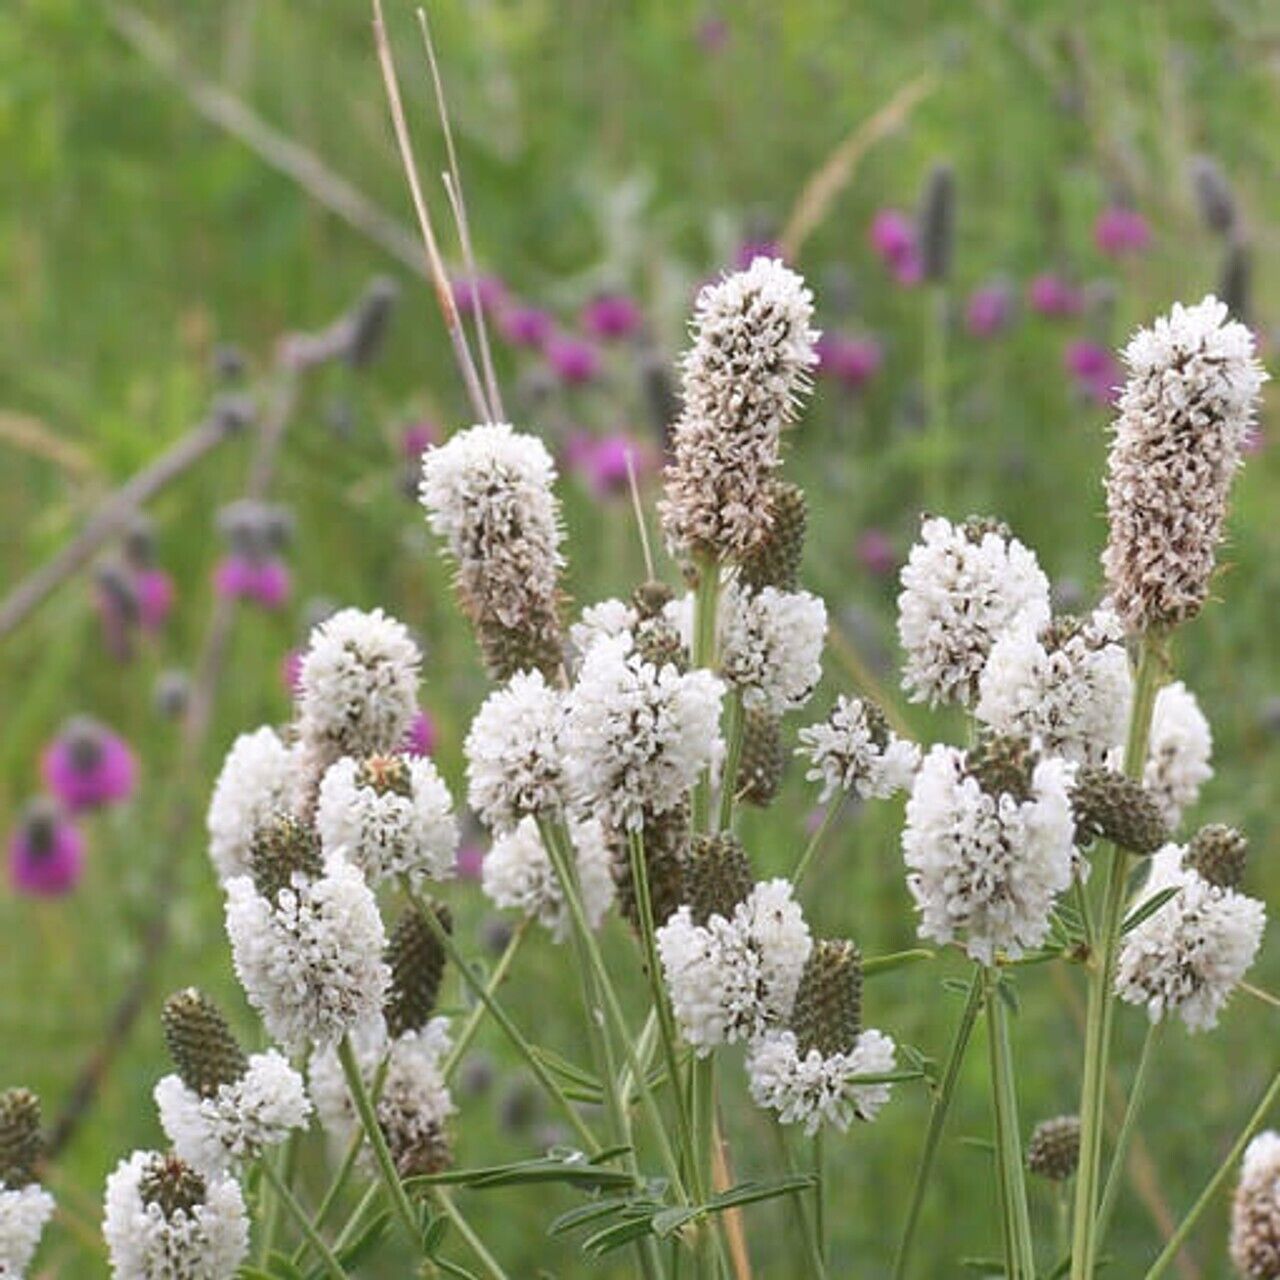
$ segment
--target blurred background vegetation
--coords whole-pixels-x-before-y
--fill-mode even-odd
[[[869,148],[795,257],[817,292],[820,325],[880,342],[883,366],[857,391],[825,378],[793,439],[791,474],[810,489],[811,531],[804,580],[827,596],[842,633],[812,714],[857,683],[848,648],[893,689],[893,577],[926,502],[921,479],[922,356],[936,315],[930,292],[896,285],[867,242],[876,210],[911,206],[931,165],[953,165],[959,201],[943,385],[954,437],[944,513],[997,512],[1035,549],[1067,603],[1097,594],[1106,413],[1063,368],[1070,341],[1117,343],[1140,321],[1219,286],[1226,249],[1196,210],[1193,157],[1211,155],[1232,183],[1252,266],[1250,318],[1271,353],[1280,189],[1280,17],[1266,0],[1186,0],[1134,5],[860,0],[616,5],[587,0],[433,0],[430,9],[456,129],[480,267],[566,322],[602,287],[630,292],[646,314],[646,343],[611,350],[605,376],[582,388],[549,388],[537,359],[502,347],[498,363],[515,421],[562,444],[570,426],[660,440],[640,375],[680,351],[693,288],[750,242],[783,234],[806,182],[859,126],[917,81],[920,97],[899,128]],[[160,1138],[148,1094],[161,1066],[158,1002],[172,987],[199,981],[250,1020],[232,980],[199,815],[219,758],[236,732],[289,715],[280,661],[304,634],[311,599],[387,607],[418,629],[428,649],[424,698],[441,731],[437,759],[460,794],[460,739],[486,688],[417,507],[405,497],[400,431],[421,418],[450,431],[470,419],[431,293],[415,273],[193,107],[193,85],[215,85],[412,228],[362,2],[235,0],[204,4],[11,0],[0,12],[0,581],[6,591],[71,537],[98,501],[202,417],[214,389],[213,348],[234,342],[265,375],[282,333],[323,327],[381,273],[402,285],[387,347],[367,371],[329,368],[307,383],[274,493],[293,512],[293,593],[285,610],[241,609],[192,799],[197,820],[174,827],[176,730],[152,705],[158,673],[193,666],[212,605],[217,510],[242,492],[250,445],[225,445],[154,503],[159,559],[178,585],[174,616],[123,666],[106,651],[88,577],[72,580],[1,644],[0,818],[7,830],[38,785],[37,754],[68,715],[92,712],[133,743],[143,768],[136,800],[91,822],[89,869],[74,894],[45,901],[0,892],[0,1084],[30,1083],[56,1116],[138,964],[162,859],[176,860],[169,943],[155,963],[139,1023],[50,1179],[72,1216],[45,1241],[42,1274],[82,1277],[104,1272],[90,1238],[103,1177],[124,1151]],[[1280,572],[1277,460],[1263,438],[1240,483],[1220,597],[1179,643],[1178,666],[1214,723],[1217,770],[1196,817],[1238,822],[1254,841],[1250,891],[1274,897],[1280,671],[1274,639]],[[1240,996],[1213,1036],[1166,1035],[1146,1112],[1144,1197],[1127,1191],[1114,1236],[1115,1275],[1139,1274],[1160,1237],[1150,1206],[1186,1207],[1275,1068],[1276,1009]],[[925,1091],[905,1085],[878,1122],[831,1143],[835,1275],[887,1275],[927,1111]],[[816,932],[851,932],[869,955],[909,946],[915,933],[896,846],[898,811],[853,812],[823,855],[807,896]],[[961,1275],[960,1259],[997,1251],[986,1154],[957,1140],[988,1129],[979,1046],[925,1213],[918,1276]],[[1020,979],[1023,1013],[1015,1025],[1026,1126],[1077,1102],[1079,974],[1032,970]],[[576,599],[624,592],[643,572],[630,509],[570,477],[564,485]],[[530,1152],[551,1136],[492,1030],[484,1031],[496,1082],[462,1101],[456,1146],[463,1164]],[[570,1196],[495,1192],[461,1199],[514,1276],[584,1274],[571,1245],[542,1233]],[[876,980],[866,995],[871,1022],[941,1058],[960,1006],[939,984],[962,967],[942,960]],[[525,951],[506,996],[517,1018],[576,1055],[576,997],[556,949],[544,937]],[[411,5],[387,0],[424,176],[443,167],[443,148]],[[791,866],[814,795],[794,769],[781,803],[743,827],[759,873]],[[760,1172],[773,1158],[767,1130],[728,1070],[725,1113],[738,1174]],[[1149,249],[1117,261],[1095,245],[1094,219],[1116,200],[1131,203],[1151,225]],[[1026,307],[1027,281],[1049,270],[1087,289],[1083,314],[1057,322]],[[767,1207],[751,1219],[762,1277],[796,1275],[780,1212]],[[965,327],[966,298],[993,283],[1017,300],[1006,325],[985,339]],[[489,914],[474,883],[449,888],[465,944],[483,949]],[[1195,1238],[1193,1275],[1226,1276],[1221,1205]],[[139,17],[182,61],[177,83],[138,49]],[[1143,1022],[1132,1010],[1120,1018],[1121,1063],[1133,1061]],[[1280,950],[1271,942],[1254,974],[1262,987],[1280,986]],[[902,707],[919,734],[957,727]],[[635,964],[621,925],[612,925],[611,955]]]

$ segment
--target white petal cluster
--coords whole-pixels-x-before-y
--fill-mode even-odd
[[[903,684],[914,701],[972,703],[977,693],[978,682],[996,640],[1010,628],[1028,626],[1037,631],[1050,620],[1050,586],[1033,553],[1017,540],[993,529],[981,530],[934,517],[924,520],[920,537],[901,572],[898,627],[899,640],[906,655]]]
[[[943,944],[962,934],[970,957],[990,965],[998,949],[1013,957],[1045,940],[1053,899],[1071,883],[1073,860],[1074,821],[1070,801],[1074,767],[1058,758],[1043,759],[1033,770],[1029,799],[1022,801],[1006,793],[991,795],[966,770],[966,753],[939,743],[925,756],[908,802],[902,841],[910,891],[921,914],[919,935]]]
[[[524,817],[546,815],[560,811],[566,799],[564,744],[565,696],[547,683],[540,671],[516,673],[507,683],[490,694],[476,714],[465,741],[469,804],[493,832],[508,832]]]
[[[713,913],[705,925],[696,924],[687,905],[679,908],[655,934],[668,994],[683,1037],[703,1057],[720,1044],[753,1039],[788,1017],[813,940],[787,880],[779,879],[756,884],[747,899],[736,907],[731,920]]]
[[[705,669],[682,673],[670,664],[658,668],[635,653],[632,637],[627,633],[599,640],[585,655],[577,681],[569,695],[563,739],[563,756],[573,796],[588,811],[599,814],[611,827],[639,828],[646,810],[659,815],[676,807],[718,750],[722,683]]]
[[[771,1031],[753,1044],[746,1059],[751,1095],[758,1106],[775,1111],[781,1124],[801,1124],[810,1136],[825,1122],[845,1132],[854,1118],[870,1122],[889,1099],[890,1084],[857,1084],[857,1077],[890,1073],[894,1069],[895,1047],[892,1038],[873,1028],[860,1034],[851,1052],[824,1056],[816,1047],[801,1056],[794,1031]]]
[[[328,857],[322,875],[313,880],[295,872],[292,886],[280,890],[274,903],[260,896],[250,877],[235,877],[227,883],[226,923],[236,972],[252,1006],[261,1014],[270,1036],[291,1050],[330,1043],[379,1015],[390,976],[382,957],[387,939],[375,899],[359,870],[342,857]]]
[[[1264,904],[1234,890],[1213,885],[1183,863],[1184,848],[1169,844],[1154,856],[1148,879],[1138,900],[1145,901],[1165,888],[1177,888],[1176,895],[1125,935],[1117,965],[1116,992],[1125,1002],[1145,1006],[1153,1023],[1176,1011],[1192,1032],[1215,1027],[1221,1009],[1256,957],[1265,925]]]
[[[634,631],[639,620],[637,612],[631,605],[617,598],[609,598],[583,608],[578,622],[572,624],[569,629],[570,641],[579,654],[585,654],[597,640],[618,635],[627,631]]]
[[[568,936],[571,922],[564,896],[534,819],[526,818],[512,831],[497,838],[482,865],[482,890],[496,907],[517,910],[540,921],[559,942]],[[601,823],[597,819],[570,820],[568,827],[576,858],[577,876],[585,914],[592,928],[598,928],[615,897],[609,846]]]
[[[166,1218],[159,1204],[145,1202],[139,1186],[154,1164],[166,1158],[152,1151],[138,1151],[120,1163],[107,1180],[103,1231],[115,1280],[230,1280],[248,1251],[248,1222],[240,1187],[230,1176],[207,1177],[204,1201],[189,1212],[179,1209]]]
[[[821,677],[821,657],[826,635],[827,615],[824,601],[807,592],[787,592],[768,586],[756,593],[736,586],[725,593],[721,622],[721,670],[726,681],[740,690],[744,707],[776,717],[807,702]]]
[[[0,1276],[7,1280],[22,1280],[38,1245],[45,1226],[55,1207],[53,1197],[37,1184],[33,1183],[19,1188],[10,1188],[0,1185]]]
[[[362,777],[360,763],[346,756],[327,770],[321,784],[315,822],[326,853],[340,852],[357,865],[372,884],[405,874],[418,888],[428,879],[444,879],[452,874],[459,835],[451,797],[433,762],[427,757],[402,758],[407,778],[407,795],[393,788],[382,789]]]
[[[1164,686],[1158,693],[1154,705],[1144,783],[1160,807],[1163,816],[1170,827],[1176,827],[1181,821],[1183,813],[1197,802],[1203,784],[1212,777],[1212,737],[1210,727],[1193,693],[1180,681]]]
[[[1135,335],[1123,353],[1130,372],[1120,399],[1108,467],[1107,502],[1111,536],[1102,558],[1111,594],[1123,621],[1133,630],[1177,624],[1197,614],[1207,596],[1232,484],[1258,405],[1266,373],[1255,357],[1255,338],[1245,325],[1228,320],[1226,306],[1211,296],[1194,306],[1174,305],[1170,313]]]
[[[296,763],[295,754],[269,725],[238,736],[226,756],[214,788],[207,816],[210,854],[220,881],[224,883],[230,877],[247,873],[250,848],[255,831],[277,811],[289,808],[294,796]]]
[[[1257,1134],[1246,1148],[1232,1208],[1229,1249],[1231,1260],[1240,1276],[1248,1280],[1276,1280],[1280,1275],[1280,1134],[1270,1130]]]
[[[757,257],[750,267],[704,287],[698,296],[693,324],[693,343],[682,361],[682,413],[674,428],[673,459],[666,473],[666,492],[660,510],[667,542],[682,552],[704,549],[720,557],[739,558],[759,542],[770,528],[769,482],[780,463],[780,435],[809,385],[809,371],[816,363],[817,332],[812,329],[812,296],[801,278],[777,259]]]
[[[420,654],[403,624],[378,609],[368,612],[350,608],[337,612],[313,630],[300,668],[298,701],[300,737],[310,766],[319,770],[343,755],[361,757],[392,752],[400,745],[416,713]]]
[[[177,1155],[202,1174],[220,1174],[255,1160],[263,1151],[284,1141],[292,1130],[304,1128],[312,1110],[302,1079],[285,1058],[273,1049],[250,1057],[247,1071],[240,1079],[221,1085],[212,1096],[204,1097],[188,1087],[176,1073],[165,1076],[157,1083],[154,1093],[162,1127]]]
[[[1100,766],[1124,746],[1132,693],[1132,681],[1119,618],[1108,608],[1100,608],[1065,635],[1054,635],[1059,623],[1044,629],[1022,624],[997,638],[980,678],[976,717],[999,733],[1035,741],[1046,754],[1061,755],[1080,764]]]
[[[467,608],[479,617],[513,629],[541,626],[556,610],[557,582],[562,563],[559,507],[553,491],[556,473],[551,456],[538,437],[514,431],[510,424],[484,424],[459,432],[443,445],[429,450],[424,454],[420,495],[430,529],[444,540],[458,570],[458,584]]]
[[[910,787],[920,761],[919,747],[887,730],[882,730],[869,718],[867,706],[861,699],[841,695],[826,720],[801,729],[796,754],[807,759],[811,766],[806,775],[807,780],[823,783],[818,803],[824,803],[837,792],[850,792],[862,799],[885,798]]]
[[[443,1064],[451,1045],[447,1018],[434,1018],[421,1030],[410,1030],[389,1041],[384,1023],[354,1040],[355,1057],[367,1089],[371,1090],[384,1060],[387,1064],[377,1103],[378,1119],[401,1177],[436,1171],[421,1166],[424,1157],[441,1147],[447,1122],[456,1109],[443,1074]],[[318,1116],[326,1132],[339,1144],[345,1147],[359,1124],[340,1061],[331,1047],[314,1056],[309,1071],[310,1090]],[[365,1159],[372,1163],[367,1149]]]

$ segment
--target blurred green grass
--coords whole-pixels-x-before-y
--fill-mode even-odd
[[[922,501],[903,409],[919,376],[924,297],[888,286],[864,245],[869,217],[880,204],[911,205],[923,172],[939,157],[956,165],[961,199],[955,294],[1002,272],[1017,280],[1061,260],[1119,283],[1113,340],[1178,297],[1197,297],[1217,281],[1217,248],[1196,223],[1184,170],[1192,152],[1215,154],[1234,181],[1254,237],[1258,324],[1270,322],[1280,140],[1273,12],[1263,3],[1137,5],[798,3],[725,5],[728,45],[712,57],[695,37],[711,10],[679,3],[492,2],[433,5],[480,259],[529,298],[568,306],[591,280],[617,279],[645,299],[667,353],[679,350],[690,281],[722,264],[749,222],[783,220],[805,179],[847,132],[924,69],[940,80],[907,129],[871,152],[799,262],[819,290],[833,263],[854,270],[858,317],[886,340],[886,370],[857,404],[824,386],[794,439],[792,474],[809,487],[813,517],[805,576],[872,646],[892,655],[892,587],[858,566],[855,537],[876,524],[906,549]],[[392,262],[211,126],[116,36],[100,10],[63,0],[16,0],[0,19],[0,409],[32,416],[85,451],[94,469],[87,482],[3,444],[0,578],[7,587],[61,544],[98,496],[179,435],[205,408],[211,343],[239,341],[263,368],[281,331],[323,324]],[[156,647],[123,672],[103,656],[86,588],[70,585],[0,649],[6,720],[0,743],[0,826],[36,787],[35,754],[64,715],[91,709],[139,745],[146,780],[138,803],[95,824],[90,872],[75,898],[47,905],[1,896],[0,1082],[28,1081],[55,1111],[131,970],[158,853],[182,859],[174,934],[141,1025],[54,1183],[79,1216],[93,1221],[103,1174],[131,1145],[159,1140],[148,1093],[162,1063],[155,1008],[168,988],[198,980],[244,1013],[228,968],[217,897],[196,830],[179,850],[161,850],[175,733],[149,707],[154,673],[192,662],[210,603],[214,510],[237,494],[248,455],[234,444],[157,502],[162,560],[179,581],[180,609]],[[421,630],[429,649],[425,698],[442,726],[441,766],[460,791],[460,740],[485,688],[417,510],[401,496],[386,434],[406,415],[427,411],[452,427],[468,418],[429,293],[401,273],[406,289],[386,353],[357,388],[331,379],[308,394],[291,435],[278,493],[297,513],[295,608],[284,618],[243,613],[203,770],[208,779],[234,733],[288,713],[277,670],[310,595],[390,608]],[[996,344],[954,341],[949,387],[959,449],[951,487],[955,512],[997,510],[1038,550],[1049,574],[1096,588],[1106,413],[1077,403],[1061,371],[1063,330],[1027,318]],[[389,138],[364,6],[233,0],[219,6],[143,5],[204,75],[225,84],[406,223],[408,206]],[[1178,665],[1213,719],[1218,767],[1198,816],[1241,823],[1253,839],[1252,891],[1275,895],[1276,740],[1262,713],[1280,686],[1272,634],[1280,572],[1276,460],[1271,451],[1251,460],[1239,486],[1222,597],[1179,643]],[[1212,1037],[1167,1036],[1143,1125],[1171,1208],[1187,1205],[1273,1069],[1273,1009],[1239,999]],[[833,1251],[848,1276],[886,1275],[921,1135],[926,1100],[906,1087],[877,1123],[834,1143]],[[858,812],[824,853],[807,895],[816,931],[851,932],[870,955],[909,945],[914,933],[896,846],[896,808]],[[958,1258],[995,1252],[984,1156],[955,1141],[988,1127],[981,1070],[969,1071],[923,1224],[918,1275],[959,1275]],[[1075,1106],[1078,1036],[1048,972],[1022,976],[1023,1014],[1016,1026],[1025,1122]],[[584,602],[639,578],[640,554],[625,505],[603,510],[567,482],[572,592]],[[580,1273],[570,1247],[546,1242],[541,1228],[567,1198],[461,1197],[514,1275]],[[938,986],[951,961],[875,980],[868,1015],[899,1038],[941,1056],[959,1008]],[[518,1018],[574,1053],[577,1007],[558,955],[544,940],[528,950],[507,996]],[[1156,228],[1154,252],[1115,272],[1090,247],[1090,219],[1121,175]],[[811,795],[793,772],[783,804],[743,828],[760,872],[790,866]],[[388,4],[425,172],[441,157],[409,5]],[[768,1137],[729,1068],[726,1110],[737,1172],[747,1177],[772,1159]],[[459,1159],[479,1163],[532,1142],[501,1131],[485,1098],[463,1102]],[[1129,1196],[1117,1221],[1115,1275],[1139,1273],[1157,1239],[1146,1213]],[[781,1217],[768,1208],[752,1219],[762,1277],[793,1274]],[[95,1276],[102,1269],[72,1231],[58,1230],[42,1253],[50,1275]],[[1226,1276],[1221,1205],[1196,1239],[1203,1276]],[[324,419],[333,392],[355,396],[356,436],[336,443]],[[485,912],[474,887],[450,889],[468,938]],[[1280,955],[1268,944],[1254,977],[1263,986],[1280,984]],[[1120,1032],[1132,1062],[1141,1019],[1126,1015]],[[610,955],[632,964],[622,929],[614,927]],[[1063,110],[1063,91],[1076,83],[1085,110]],[[836,659],[828,658],[829,689],[849,687]]]

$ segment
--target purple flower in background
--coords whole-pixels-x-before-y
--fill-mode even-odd
[[[405,426],[401,435],[400,446],[402,457],[407,461],[416,463],[424,452],[439,440],[439,431],[437,425],[429,420],[421,420]]]
[[[484,852],[480,846],[470,842],[460,845],[456,855],[456,871],[459,878],[464,880],[479,881],[482,875]]]
[[[729,23],[723,18],[717,15],[708,15],[698,24],[695,35],[699,47],[708,54],[715,54],[720,52],[728,45],[730,37]]]
[[[291,595],[292,579],[287,563],[277,557],[272,557],[255,564],[248,597],[265,609],[274,610],[284,607]]]
[[[1150,244],[1150,230],[1146,219],[1135,210],[1123,205],[1111,205],[1099,214],[1094,225],[1094,239],[1098,250],[1110,257],[1119,257],[1144,251]]]
[[[502,334],[512,345],[535,349],[541,348],[551,336],[554,330],[554,321],[552,316],[544,310],[517,302],[503,307],[499,316],[499,326]]]
[[[596,437],[585,431],[576,431],[569,436],[564,449],[564,467],[582,478],[595,496],[601,499],[625,492],[628,487],[627,459],[628,453],[638,478],[657,468],[657,459],[647,444],[621,431],[604,437]]]
[[[911,217],[897,209],[887,208],[877,212],[872,221],[869,236],[872,248],[891,271],[895,279],[904,286],[918,284],[923,277],[923,267],[915,224]]]
[[[174,584],[169,574],[159,568],[151,567],[137,570],[134,576],[134,587],[140,624],[145,630],[154,631],[160,628],[171,613],[175,598]]]
[[[280,663],[280,675],[282,683],[286,691],[291,697],[296,695],[299,690],[303,655],[303,650],[299,648],[292,648],[285,653]]]
[[[51,801],[42,798],[33,801],[26,807],[9,841],[9,872],[11,885],[19,893],[43,896],[58,896],[75,888],[82,875],[85,849],[83,836],[79,830]]]
[[[982,286],[972,292],[966,304],[965,323],[968,333],[974,337],[987,338],[995,336],[1008,327],[1013,315],[1013,298],[1011,289],[1004,283],[995,283]]]
[[[506,300],[506,291],[503,282],[496,275],[480,274],[475,277],[458,277],[452,282],[453,297],[459,312],[464,315],[469,316],[473,314],[475,301],[478,298],[481,307],[486,314],[493,316]]]
[[[254,563],[249,557],[234,553],[223,557],[214,568],[214,583],[216,592],[224,598],[235,599],[246,599],[251,595],[256,570]]]
[[[883,362],[883,348],[874,337],[833,333],[823,335],[816,345],[819,360],[818,375],[833,379],[852,391],[860,390],[880,369]]]
[[[420,707],[411,723],[405,739],[404,750],[408,755],[422,757],[433,755],[438,739],[438,731],[432,716],[425,710]]]
[[[1088,339],[1076,339],[1067,345],[1064,355],[1064,365],[1075,381],[1078,388],[1086,397],[1100,405],[1109,405],[1115,402],[1124,379],[1124,372],[1110,350],[1104,345]]]
[[[1028,304],[1033,311],[1047,317],[1067,317],[1079,314],[1083,307],[1084,300],[1081,291],[1060,275],[1050,272],[1046,272],[1035,276],[1028,286],[1027,295]]]
[[[582,327],[586,333],[600,340],[615,340],[629,336],[638,330],[642,322],[642,315],[638,304],[629,296],[618,293],[605,293],[597,296],[586,305],[580,318]]]
[[[859,563],[868,572],[878,577],[884,577],[893,574],[897,566],[897,556],[893,545],[887,534],[878,528],[872,527],[864,531],[858,538],[855,551]]]
[[[544,345],[544,353],[551,368],[560,380],[569,385],[580,385],[590,381],[597,375],[599,368],[599,357],[595,347],[584,341],[567,334],[553,334]]]
[[[56,738],[46,747],[41,760],[41,772],[45,785],[70,814],[127,799],[135,788],[137,769],[133,753],[121,737],[88,717],[77,717],[67,723]]]
[[[772,239],[758,238],[749,238],[738,247],[735,256],[735,269],[740,270],[747,270],[755,259],[761,257],[772,259],[785,260],[785,254],[781,245]]]

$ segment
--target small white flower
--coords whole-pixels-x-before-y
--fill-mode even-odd
[[[1016,539],[977,525],[955,525],[940,516],[926,519],[902,573],[898,625],[899,638],[906,655],[903,684],[914,701],[971,703],[976,696],[978,681],[995,641],[1007,630],[1016,626],[1044,627],[1050,616],[1049,584],[1033,553]]]
[[[571,625],[569,634],[571,642],[579,654],[585,654],[598,639],[615,636],[627,631],[634,631],[638,621],[638,615],[632,606],[617,598],[610,598],[584,608],[579,621]]]
[[[280,890],[273,903],[259,895],[250,877],[234,877],[227,883],[226,922],[237,976],[272,1037],[292,1050],[335,1042],[348,1032],[379,1016],[390,975],[382,956],[387,939],[375,899],[359,870],[342,857],[328,857],[322,875],[312,880],[296,872],[291,886]]]
[[[1159,692],[1155,700],[1144,781],[1170,827],[1178,827],[1185,811],[1197,802],[1203,784],[1214,775],[1211,764],[1212,742],[1210,727],[1193,693],[1180,681],[1165,686]]]
[[[1026,623],[1006,632],[995,642],[980,678],[976,717],[999,733],[1035,741],[1045,753],[1062,756],[1080,764],[1102,766],[1124,746],[1132,694],[1132,681],[1119,618],[1103,606],[1074,628],[1064,630],[1059,622],[1040,629]]]
[[[0,1276],[8,1280],[22,1280],[38,1245],[45,1226],[55,1207],[53,1197],[37,1184],[33,1183],[19,1188],[11,1188],[0,1185]]]
[[[689,906],[680,907],[656,933],[656,943],[675,1017],[686,1040],[701,1057],[711,1052],[717,1045],[755,1038],[788,1016],[813,942],[799,904],[794,901],[789,881],[779,879],[755,885],[747,899],[736,907],[731,920],[714,913],[703,926],[694,922]]]
[[[1184,848],[1169,844],[1154,856],[1140,902],[1169,887],[1179,892],[1125,936],[1117,963],[1116,992],[1126,1002],[1145,1006],[1153,1023],[1176,1011],[1190,1030],[1199,1031],[1215,1027],[1221,1009],[1255,959],[1266,923],[1263,903],[1231,889],[1214,886],[1183,864]]]
[[[728,683],[740,689],[744,706],[776,717],[807,702],[821,677],[821,659],[828,619],[824,602],[808,592],[786,592],[769,586],[755,593],[735,585],[724,591],[721,615],[721,672]]]
[[[794,1031],[770,1031],[752,1045],[747,1060],[750,1092],[758,1106],[776,1111],[781,1124],[802,1124],[807,1135],[813,1135],[824,1121],[845,1132],[853,1119],[872,1120],[890,1097],[890,1084],[857,1084],[857,1077],[888,1074],[894,1069],[895,1051],[893,1039],[875,1029],[861,1032],[851,1052],[825,1056],[815,1047],[801,1057]]]
[[[453,873],[459,830],[450,795],[433,762],[427,757],[377,757],[369,764],[384,766],[393,785],[382,786],[362,764],[347,756],[326,770],[320,789],[315,823],[326,853],[343,852],[373,884],[405,874],[418,888],[428,879],[445,879]]]
[[[640,828],[646,811],[660,815],[678,806],[703,770],[708,768],[718,747],[722,683],[705,669],[682,673],[670,664],[657,669],[634,652],[632,637],[627,633],[599,640],[586,654],[577,681],[569,695],[561,749],[575,801],[615,827]]]
[[[1280,1274],[1280,1135],[1270,1129],[1255,1136],[1246,1148],[1242,1162],[1240,1178],[1232,1206],[1230,1239],[1230,1257],[1240,1276],[1248,1280],[1275,1280]]]
[[[539,816],[558,812],[565,800],[565,751],[561,741],[565,717],[565,696],[547,683],[541,672],[520,672],[489,695],[474,718],[465,743],[470,804],[484,823],[496,832],[510,831],[525,815]]]
[[[278,1051],[270,1050],[250,1057],[247,1071],[240,1079],[220,1085],[213,1095],[205,1098],[188,1087],[176,1073],[165,1076],[156,1085],[154,1095],[163,1129],[178,1156],[202,1174],[219,1174],[256,1159],[265,1149],[283,1142],[292,1130],[305,1128],[311,1109],[301,1077]]]
[[[969,956],[990,965],[998,949],[1015,958],[1026,948],[1040,945],[1047,933],[1053,900],[1072,882],[1074,826],[1070,798],[1074,767],[1056,757],[1039,762],[1032,773],[1029,796],[1024,802],[1009,794],[991,795],[966,769],[966,754],[939,743],[925,756],[908,802],[902,844],[910,891],[921,914],[920,936],[945,944],[962,933]]]
[[[841,695],[826,720],[801,729],[796,754],[808,759],[811,766],[805,779],[823,783],[818,803],[824,803],[838,791],[851,791],[861,799],[887,798],[899,791],[909,788],[920,762],[920,751],[916,745],[899,737],[885,726],[879,711],[870,710],[862,700]]]
[[[287,748],[273,728],[264,726],[254,731],[238,736],[227,754],[213,791],[207,817],[210,854],[220,881],[224,883],[229,877],[248,873],[250,847],[255,831],[277,811],[289,808],[293,797],[297,764],[294,752]]]
[[[559,942],[569,935],[571,920],[561,888],[534,819],[526,818],[512,831],[496,839],[482,866],[482,889],[496,907],[515,909],[539,920]],[[569,831],[576,857],[577,874],[584,911],[592,929],[599,927],[615,895],[609,848],[600,821],[593,819],[569,821]]]
[[[143,1188],[156,1169],[168,1165],[172,1159],[152,1151],[137,1151],[120,1163],[107,1180],[103,1231],[115,1280],[231,1280],[248,1251],[248,1222],[240,1187],[232,1178],[218,1175],[205,1179],[203,1198],[189,1210],[177,1208],[167,1218],[159,1202],[144,1200]]]

